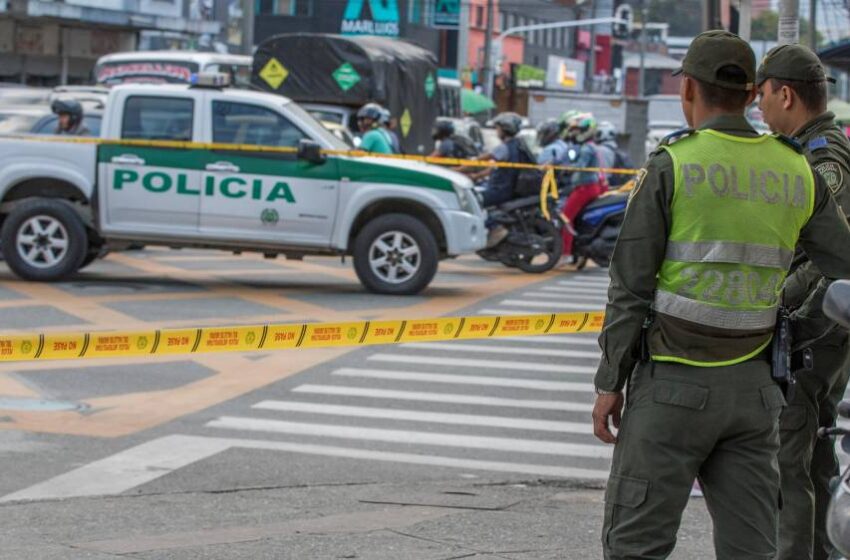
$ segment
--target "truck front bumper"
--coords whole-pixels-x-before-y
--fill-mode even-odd
[[[469,253],[473,253],[485,247],[487,239],[487,231],[485,225],[485,218],[483,214],[477,215],[455,210],[447,210],[442,212],[446,233],[447,255],[454,256]]]

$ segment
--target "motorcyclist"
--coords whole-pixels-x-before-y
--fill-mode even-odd
[[[537,158],[537,163],[541,165],[568,165],[570,162],[569,151],[569,147],[565,141],[561,138],[561,126],[557,120],[553,119],[549,119],[541,123],[537,129],[537,140],[538,144],[542,149]]]
[[[503,112],[496,116],[493,123],[502,142],[490,152],[480,155],[479,160],[515,163],[531,163],[535,161],[530,150],[522,138],[518,136],[522,123],[522,119],[518,114],[511,112]],[[519,173],[518,169],[502,168],[489,168],[469,174],[476,181],[487,178],[483,194],[483,204],[485,208],[505,203],[514,198],[514,191]]]
[[[620,149],[617,143],[618,130],[612,123],[605,121],[599,123],[596,135],[596,144],[601,167],[612,169],[632,168],[632,162],[626,153]],[[627,182],[631,178],[627,174],[607,172],[606,177],[610,186],[619,186]]]
[[[562,233],[564,244],[563,255],[572,255],[573,240],[572,225],[584,207],[608,190],[608,185],[604,174],[597,171],[586,171],[579,170],[570,174],[569,183],[572,189],[562,208],[562,212],[570,222],[570,227],[563,228]],[[574,144],[578,145],[578,156],[574,166],[581,168],[598,168],[600,164],[596,146],[593,140],[595,136],[597,127],[596,118],[590,113],[580,113],[569,118],[566,123],[566,135]]]
[[[55,99],[51,105],[51,111],[59,117],[55,134],[60,135],[86,136],[92,134],[83,122],[83,109],[80,103],[73,99]]]
[[[393,153],[399,154],[402,152],[401,147],[400,140],[394,129],[392,116],[390,110],[382,107],[382,115],[380,121],[381,128],[386,134],[390,142]]]
[[[382,128],[380,123],[383,116],[383,109],[378,103],[368,103],[359,109],[357,113],[357,120],[358,126],[362,134],[360,149],[369,152],[381,154],[394,154],[389,136]]]
[[[491,152],[480,155],[479,160],[515,163],[534,163],[535,159],[531,151],[522,138],[518,136],[522,123],[522,119],[518,114],[511,112],[504,112],[496,116],[493,123],[502,142]],[[519,169],[503,168],[490,168],[470,173],[470,177],[476,181],[486,178],[482,195],[482,206],[486,208],[503,204],[515,198],[515,191],[519,173]],[[508,230],[503,227],[491,228],[488,238],[488,247],[494,246],[507,236]]]
[[[473,141],[467,137],[457,133],[454,123],[449,118],[438,118],[432,130],[432,137],[437,144],[430,156],[435,157],[465,159],[478,157],[479,154]]]

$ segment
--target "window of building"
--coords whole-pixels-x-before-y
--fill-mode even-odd
[[[132,96],[127,99],[124,109],[121,138],[128,139],[191,141],[193,132],[193,119],[194,103],[192,99],[149,96]]]
[[[300,16],[313,16],[313,0],[255,0],[255,14],[260,15],[277,15]]]
[[[249,104],[220,101],[213,101],[213,141],[217,143],[244,144],[270,146],[296,147],[301,139],[306,138],[305,134],[285,117],[267,108]]]
[[[474,25],[479,28],[485,27],[485,22],[484,24],[485,16],[484,6],[475,6],[475,14]]]

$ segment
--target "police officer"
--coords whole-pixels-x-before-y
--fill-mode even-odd
[[[814,371],[799,373],[796,397],[783,412],[780,421],[781,448],[779,457],[783,502],[780,518],[779,560],[827,560],[831,549],[826,533],[826,509],[830,498],[829,480],[840,473],[831,440],[816,438],[817,426],[834,426],[837,415],[837,405],[843,396],[850,374],[850,334],[823,315],[821,309],[823,292],[815,289],[822,275],[804,253],[798,252],[794,271],[786,281],[785,304],[796,309],[792,317],[796,346],[811,348],[814,358]],[[808,161],[821,176],[846,216],[850,213],[850,142],[834,121],[834,115],[826,111],[828,78],[817,56],[806,47],[794,44],[776,47],[767,54],[757,74],[761,111],[773,131],[794,137],[803,148]]]
[[[755,98],[755,56],[747,43],[729,32],[714,29],[696,36],[683,60],[680,98],[690,130],[665,140],[649,159],[632,195],[610,268],[611,284],[601,343],[603,357],[595,378],[597,397],[593,412],[594,434],[605,443],[616,443],[605,499],[603,547],[607,559],[664,559],[670,555],[694,479],[699,478],[714,525],[715,554],[718,559],[772,559],[776,551],[779,486],[779,416],[786,399],[771,377],[768,357],[781,287],[798,240],[826,278],[850,277],[850,232],[823,180],[814,175],[796,143],[771,136],[759,136],[744,117],[745,108]],[[627,402],[623,392],[628,382]]]
[[[54,134],[61,135],[65,135],[86,136],[91,134],[89,130],[83,122],[83,109],[80,103],[73,99],[56,99],[51,105],[52,112],[58,116],[57,128]]]
[[[376,103],[368,103],[359,109],[356,116],[357,120],[362,136],[360,147],[363,151],[384,154],[392,154],[393,150],[389,137],[382,128],[380,123],[384,115],[383,107]]]

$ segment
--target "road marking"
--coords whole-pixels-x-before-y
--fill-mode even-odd
[[[613,448],[601,445],[570,443],[555,441],[535,440],[452,434],[447,433],[381,429],[352,426],[293,422],[256,418],[223,416],[204,425],[211,428],[244,431],[253,431],[365,441],[375,441],[389,443],[401,443],[407,445],[426,445],[537,454],[607,459],[611,457]]]
[[[579,402],[544,400],[518,399],[473,395],[379,389],[330,385],[303,384],[293,389],[293,393],[315,394],[395,400],[415,401],[488,406],[550,410],[582,412],[590,412],[593,408],[593,402]]]
[[[20,491],[4,496],[0,501],[53,499],[118,494],[151,481],[175,470],[228,449],[231,445],[221,440],[171,435],[148,442],[58,476]]]
[[[486,341],[491,344],[500,344],[503,342],[509,342],[513,341],[530,343],[553,344],[568,346],[573,345],[584,345],[593,346],[599,349],[598,335],[556,335],[534,336],[505,338]]]
[[[603,296],[607,294],[607,290],[588,287],[577,287],[555,286],[543,286],[535,288],[542,292],[563,293],[581,295],[598,295]]]
[[[476,312],[477,315],[493,316],[516,315],[527,315],[528,313],[522,310],[516,309],[507,309],[485,308],[486,309],[481,309]]]
[[[558,310],[586,310],[590,307],[597,305],[592,302],[588,303],[562,303],[558,301],[538,301],[516,300],[504,300],[497,305],[502,305],[514,307],[534,308]]]
[[[583,277],[573,277],[566,280],[557,281],[557,284],[562,285],[585,285],[589,284],[596,285],[606,285],[610,283],[610,280],[608,276],[585,276]]]
[[[546,364],[527,362],[496,360],[487,360],[406,355],[385,353],[378,353],[367,357],[369,361],[389,363],[400,363],[422,365],[436,365],[460,367],[469,367],[485,369],[504,369],[522,371],[538,372],[542,371],[565,374],[595,374],[598,368],[589,366],[569,366],[557,364]]]
[[[284,412],[294,412],[335,416],[363,418],[384,419],[442,424],[491,427],[498,428],[583,434],[590,435],[592,431],[590,422],[570,422],[539,420],[486,415],[475,415],[451,413],[442,413],[418,410],[366,407],[290,401],[267,400],[255,404],[251,408]]]
[[[559,292],[544,292],[528,292],[524,293],[519,297],[534,299],[544,299],[555,302],[574,303],[579,303],[584,304],[586,308],[589,305],[603,305],[607,304],[607,296],[603,293],[598,294],[598,297],[594,297],[588,294],[566,294]]]
[[[332,375],[403,381],[417,381],[422,382],[489,386],[496,387],[510,387],[524,389],[551,391],[594,392],[593,382],[571,382],[493,377],[400,371],[351,368],[341,368],[334,371]]]
[[[604,480],[608,475],[608,471],[510,462],[485,461],[441,456],[366,450],[332,446],[246,439],[169,435],[140,445],[1,498],[0,502],[65,499],[66,498],[117,495],[170,473],[177,467],[145,471],[143,481],[138,474],[126,479],[127,471],[138,472],[139,465],[174,465],[175,457],[180,457],[184,466],[207,458],[222,451],[233,448],[269,450],[332,457],[510,473],[569,478]],[[123,467],[102,469],[92,467],[105,464]]]
[[[499,354],[515,354],[529,356],[542,356],[572,358],[589,358],[598,360],[601,354],[599,351],[561,350],[518,347],[460,343],[461,342],[452,342],[448,343],[409,343],[402,345],[402,348],[430,350],[466,352],[477,352]]]

